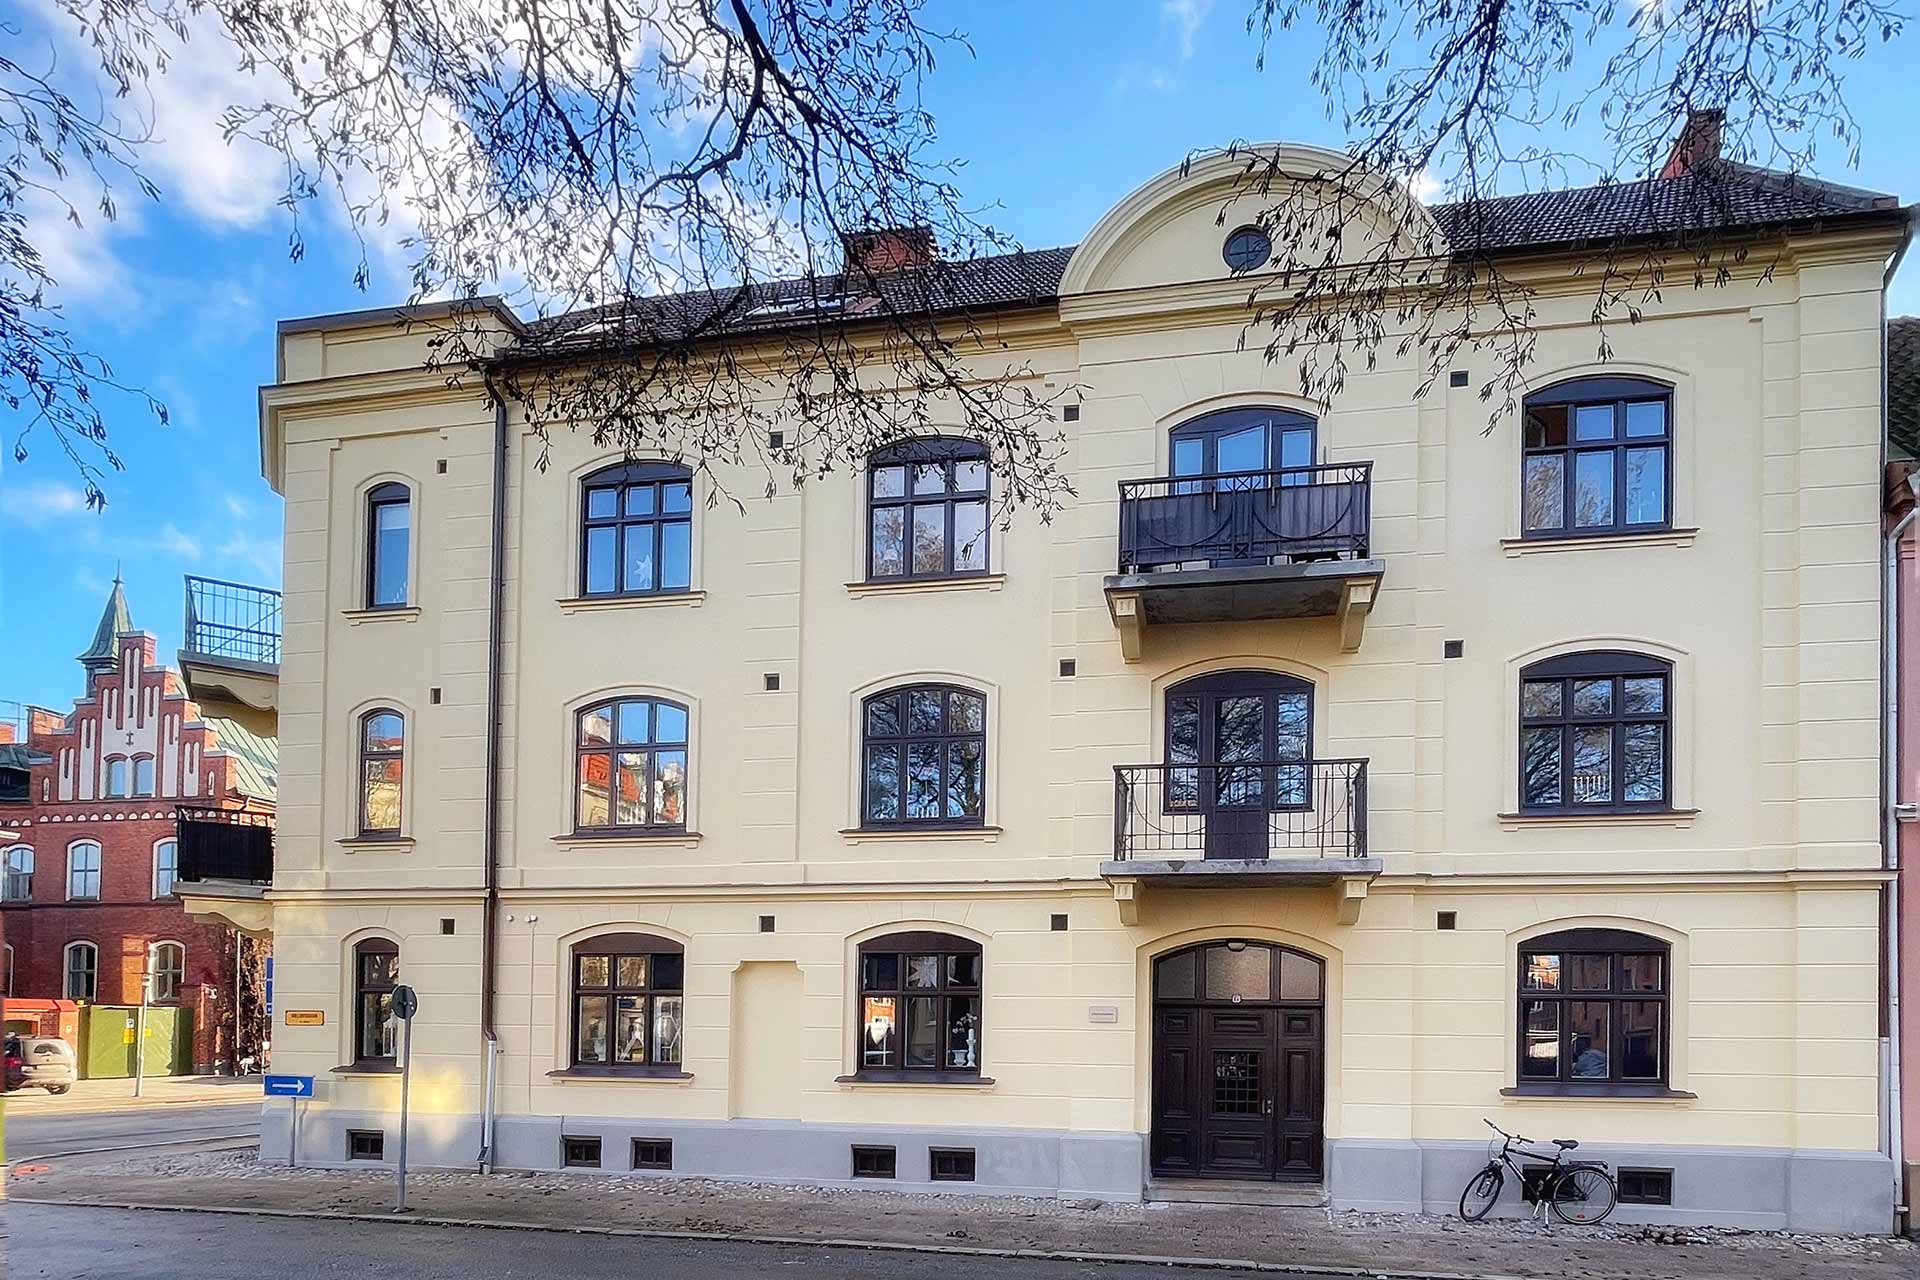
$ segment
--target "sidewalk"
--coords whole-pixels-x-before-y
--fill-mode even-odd
[[[89,1079],[77,1081],[69,1093],[57,1097],[41,1089],[25,1089],[0,1095],[9,1114],[73,1114],[141,1109],[152,1106],[260,1103],[263,1099],[262,1076],[149,1076],[142,1082],[140,1098],[133,1097],[134,1081],[130,1078]]]
[[[1634,1226],[1546,1229],[1526,1219],[1468,1225],[1451,1218],[1212,1206],[1117,1206],[1030,1199],[558,1174],[493,1175],[425,1171],[409,1175],[409,1221],[806,1242],[1094,1259],[1223,1260],[1275,1268],[1349,1269],[1369,1275],[1524,1276],[1560,1280],[1685,1277],[1689,1280],[1797,1280],[1816,1271],[1824,1280],[1911,1280],[1920,1266],[1920,1247],[1903,1241]],[[7,1196],[22,1201],[392,1219],[392,1170],[321,1171],[264,1166],[249,1149],[60,1160],[12,1180]]]

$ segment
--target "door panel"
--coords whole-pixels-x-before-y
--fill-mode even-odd
[[[1279,1021],[1280,1082],[1277,1133],[1278,1152],[1275,1176],[1281,1180],[1318,1181],[1322,1173],[1323,1131],[1323,1069],[1320,1010],[1281,1010]]]
[[[1274,1153],[1274,1036],[1271,1010],[1206,1011],[1204,1058],[1207,1065],[1200,1160],[1201,1171],[1215,1176],[1271,1178]]]
[[[1200,1114],[1196,1104],[1200,1090],[1198,1063],[1198,1010],[1185,1008],[1161,1008],[1156,1012],[1153,1079],[1153,1110],[1150,1143],[1152,1168],[1158,1173],[1192,1175],[1199,1172]]]

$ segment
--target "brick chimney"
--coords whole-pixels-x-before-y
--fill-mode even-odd
[[[1720,109],[1696,109],[1690,111],[1659,175],[1663,180],[1684,176],[1721,158],[1725,111]]]
[[[924,226],[875,228],[842,236],[844,270],[850,272],[860,269],[876,274],[930,265],[935,257],[935,243],[931,229]]]

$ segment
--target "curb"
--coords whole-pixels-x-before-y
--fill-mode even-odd
[[[255,1207],[162,1205],[75,1198],[43,1199],[13,1194],[7,1203],[95,1209],[211,1214],[374,1223],[406,1227],[434,1227],[558,1233],[612,1237],[808,1247],[1076,1263],[1145,1265],[1213,1271],[1237,1271],[1267,1274],[1346,1277],[1363,1280],[1533,1280],[1537,1279],[1501,1273],[1401,1271],[1370,1267],[1264,1262],[1242,1259],[1108,1253],[1091,1251],[1007,1248],[651,1228],[564,1225],[514,1220],[380,1214],[362,1212]]]
[[[13,1165],[35,1163],[74,1157],[152,1149],[152,1148],[206,1143],[219,1145],[210,1146],[209,1150],[226,1150],[241,1146],[252,1147],[258,1145],[258,1136],[253,1134],[227,1134],[156,1141],[32,1155],[11,1157],[4,1162],[9,1170]]]

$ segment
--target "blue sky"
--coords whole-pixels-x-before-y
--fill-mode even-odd
[[[210,49],[195,48],[158,87],[158,145],[148,167],[165,194],[159,205],[124,197],[128,215],[108,229],[59,230],[45,246],[75,331],[126,378],[168,401],[174,420],[168,428],[121,404],[110,423],[129,471],[111,480],[104,513],[83,511],[76,476],[44,437],[28,464],[0,463],[0,699],[64,706],[80,689],[74,656],[89,640],[117,565],[124,574],[135,624],[157,633],[169,662],[180,641],[183,574],[196,573],[278,586],[280,502],[258,475],[256,389],[272,377],[275,320],[400,301],[406,292],[401,258],[377,252],[369,291],[354,289],[355,252],[336,219],[309,214],[305,261],[288,261],[286,214],[274,207],[274,170],[259,154],[223,144],[213,119],[243,78]],[[964,188],[977,200],[1001,203],[990,219],[1032,247],[1074,243],[1124,193],[1195,149],[1245,138],[1344,143],[1306,81],[1309,35],[1284,38],[1258,72],[1242,0],[1109,0],[1085,4],[935,0],[929,25],[964,28],[975,53],[948,52],[929,87],[946,153],[965,158]],[[1912,147],[1911,87],[1896,76],[1915,42],[1912,36],[1855,69],[1848,88],[1865,137],[1860,167],[1849,171],[1837,153],[1821,165],[1822,175],[1920,200],[1920,149]],[[1893,311],[1920,311],[1920,278],[1910,266],[1894,286]],[[0,0],[0,16],[42,32],[36,0]]]

